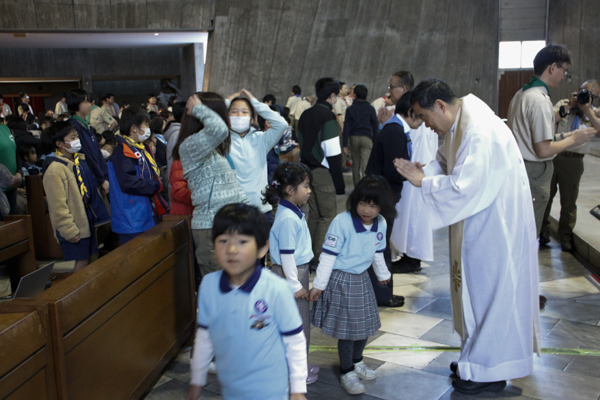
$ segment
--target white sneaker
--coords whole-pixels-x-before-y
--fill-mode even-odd
[[[354,370],[359,378],[365,380],[372,380],[376,379],[377,375],[376,371],[371,369],[362,361],[359,362],[354,364],[355,369]]]
[[[364,385],[360,381],[359,377],[355,371],[352,371],[345,374],[341,375],[341,385],[348,394],[356,395],[365,393],[366,389]]]

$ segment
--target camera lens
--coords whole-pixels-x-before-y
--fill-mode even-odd
[[[584,89],[577,94],[577,102],[580,104],[586,104],[590,102],[590,94],[588,90]]]

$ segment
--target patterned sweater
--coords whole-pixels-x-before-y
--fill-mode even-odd
[[[226,204],[242,202],[249,203],[248,199],[240,185],[235,172],[225,157],[219,154],[216,149],[227,137],[229,133],[227,125],[220,116],[203,104],[195,105],[192,111],[193,116],[201,121],[204,127],[201,131],[192,135],[184,140],[179,150],[184,179],[188,182],[188,187],[191,192],[192,203],[194,207],[192,223],[192,229],[212,229],[215,213]]]

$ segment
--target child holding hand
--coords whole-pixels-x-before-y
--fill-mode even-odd
[[[347,202],[347,211],[336,216],[332,222],[326,235],[317,271],[309,297],[311,301],[317,301],[312,313],[312,323],[321,329],[323,333],[338,339],[338,350],[340,361],[341,385],[350,394],[361,394],[365,392],[365,386],[359,380],[372,380],[376,378],[376,372],[368,367],[361,359],[368,337],[373,335],[381,326],[373,288],[367,269],[372,265],[381,284],[387,284],[391,276],[384,260],[383,253],[386,247],[386,221],[380,214],[395,215],[394,204],[387,181],[382,176],[368,176],[359,181]]]
[[[310,186],[312,179],[312,173],[306,165],[299,163],[283,163],[277,167],[273,176],[273,180],[267,187],[264,193],[263,203],[279,204],[272,228],[270,232],[270,253],[273,264],[271,271],[287,280],[294,291],[294,295],[303,323],[303,329],[307,345],[307,354],[310,341],[310,323],[308,291],[310,272],[309,263],[313,257],[311,238],[305,216],[300,206],[307,203],[311,193]],[[308,364],[308,373],[307,384],[314,383],[318,378],[319,367]]]

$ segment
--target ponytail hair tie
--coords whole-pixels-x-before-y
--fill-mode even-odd
[[[277,180],[273,180],[271,185],[276,189],[277,189],[277,188],[280,184]]]

